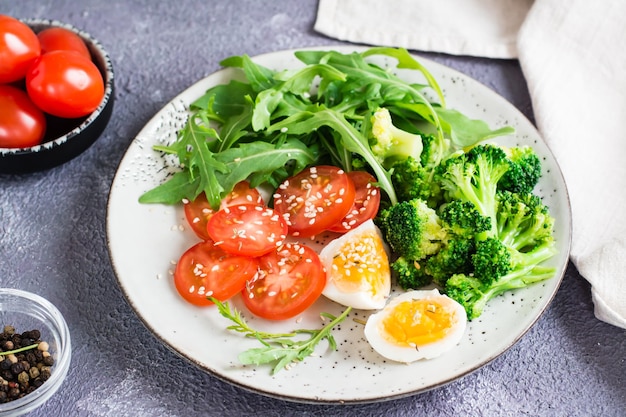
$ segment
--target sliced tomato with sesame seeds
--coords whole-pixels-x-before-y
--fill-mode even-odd
[[[184,252],[178,261],[174,275],[174,283],[178,292],[187,302],[199,306],[206,306],[214,304],[207,297],[212,296],[219,300],[224,301],[241,292],[245,286],[246,282],[254,277],[257,272],[257,259],[228,253],[208,240],[196,244]]]
[[[354,184],[356,192],[352,208],[343,219],[328,229],[333,232],[344,233],[357,227],[366,221],[374,218],[377,214],[380,203],[380,191],[376,184],[377,179],[366,171],[352,171],[347,173]]]
[[[287,233],[287,225],[280,214],[271,208],[253,204],[238,204],[221,209],[210,218],[207,225],[207,230],[210,238],[226,252],[247,256],[258,257],[274,250],[283,243]]]
[[[210,218],[216,211],[212,209],[210,203],[207,201],[205,193],[201,193],[194,201],[184,201],[184,207],[185,217],[195,234],[201,239],[206,240],[210,239],[207,229],[207,223]],[[224,208],[230,206],[238,204],[252,204],[263,205],[264,203],[262,196],[256,188],[251,188],[249,182],[245,181],[240,181],[234,188],[221,202],[220,208]]]
[[[352,181],[345,171],[338,167],[325,165],[308,168],[283,182],[274,193],[274,208],[285,218],[291,235],[298,237],[309,237],[314,236],[334,225],[346,216],[352,207],[355,196],[355,188]]]
[[[318,255],[314,250],[307,246],[296,243],[286,243],[273,252],[258,258],[259,266],[258,273],[250,280],[246,284],[242,293],[244,302],[249,311],[259,317],[271,320],[282,320],[291,318],[301,313],[313,304],[320,296],[326,284],[326,274]]]

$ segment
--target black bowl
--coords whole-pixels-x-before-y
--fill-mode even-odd
[[[22,20],[37,33],[47,28],[54,27],[60,27],[71,30],[82,38],[92,55],[92,59],[102,74],[105,85],[105,94],[98,108],[88,116],[76,119],[63,119],[47,115],[47,125],[46,134],[42,143],[33,147],[21,148],[0,148],[0,173],[23,173],[44,170],[57,166],[72,159],[80,154],[88,148],[99,138],[109,121],[112,113],[114,101],[114,74],[112,64],[108,54],[97,40],[87,33],[67,24],[58,21],[38,19]]]

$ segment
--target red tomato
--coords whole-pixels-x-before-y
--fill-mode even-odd
[[[174,283],[177,290],[182,297],[191,304],[202,306],[213,304],[207,297],[212,296],[221,301],[225,301],[242,290],[245,286],[246,281],[252,279],[257,272],[257,261],[252,258],[229,254],[211,242],[200,242],[187,250],[181,257],[177,265],[174,276]]]
[[[380,191],[378,187],[374,185],[377,181],[372,175],[364,171],[352,171],[347,174],[352,180],[355,186],[356,192],[356,196],[352,207],[349,212],[340,222],[329,228],[329,230],[340,233],[344,233],[357,227],[364,222],[375,217],[378,211],[380,203]]]
[[[270,208],[252,204],[240,204],[221,209],[211,217],[207,225],[207,231],[212,240],[224,250],[231,253],[253,257],[260,256],[272,251],[283,243],[287,233],[287,225],[279,214]]]
[[[53,51],[42,55],[28,71],[26,75],[26,85],[28,93],[35,104],[45,112],[63,118],[77,118],[87,115],[95,110],[99,105],[104,95],[104,84],[103,79],[96,65],[90,60],[73,51]]]
[[[319,166],[309,168],[290,178],[279,186],[274,196],[274,208],[283,215],[289,227],[289,233],[294,236],[305,237],[313,236],[331,227],[345,217],[351,208],[355,197],[355,188],[353,182],[345,172],[338,167],[330,166]]]
[[[210,240],[207,229],[207,225],[208,221],[215,212],[211,207],[203,192],[194,201],[184,203],[184,210],[186,219],[197,236],[204,240]],[[230,206],[240,204],[255,204],[261,206],[265,203],[257,189],[251,187],[247,181],[240,181],[234,188],[221,202],[220,208],[224,208]]]
[[[0,125],[0,148],[22,148],[34,146],[41,143],[45,133],[46,125],[46,120],[42,111],[32,103],[26,92],[12,86],[6,85],[0,85]]]
[[[259,272],[255,277],[247,282],[242,294],[245,305],[254,314],[265,319],[276,320],[284,320],[295,316],[301,313],[314,303],[319,298],[326,283],[326,273],[316,252],[310,248],[297,243],[287,243],[276,250],[259,258]]]
[[[86,58],[91,60],[91,55],[86,45],[80,36],[68,29],[60,27],[53,27],[51,28],[45,29],[37,34],[41,47],[41,53],[44,54],[51,51],[58,50],[74,51],[79,53]]]
[[[39,41],[36,35],[30,27],[22,22],[9,16],[4,15],[0,15],[0,83],[10,83],[24,78],[28,69],[40,55],[41,51]]]

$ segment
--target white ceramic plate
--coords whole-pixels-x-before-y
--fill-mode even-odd
[[[111,260],[121,288],[130,304],[147,327],[166,345],[204,370],[226,381],[255,392],[292,401],[331,403],[372,402],[414,394],[446,384],[479,368],[503,353],[525,334],[548,306],[559,286],[567,264],[571,234],[569,202],[565,184],[555,159],[531,123],[511,104],[484,86],[460,73],[426,59],[418,58],[434,75],[446,94],[448,106],[486,121],[493,127],[511,125],[516,128],[516,135],[498,141],[506,145],[531,144],[543,160],[544,170],[538,189],[556,219],[555,231],[560,253],[549,262],[558,268],[554,278],[529,288],[506,294],[492,300],[480,318],[470,323],[462,342],[440,358],[406,365],[387,361],[370,348],[363,335],[363,325],[354,320],[367,319],[367,312],[355,311],[333,332],[338,343],[338,351],[329,351],[324,340],[318,347],[316,354],[289,370],[283,370],[272,376],[269,366],[241,366],[236,356],[245,349],[258,346],[258,342],[224,330],[231,323],[220,316],[215,308],[196,308],[181,300],[174,287],[171,276],[177,258],[198,240],[186,224],[182,206],[146,205],[137,203],[139,196],[163,181],[168,173],[174,170],[173,161],[152,150],[152,145],[173,139],[185,120],[187,106],[212,86],[227,82],[235,75],[232,69],[219,71],[191,86],[158,112],[133,141],[120,165],[112,185],[108,203],[107,230]],[[319,313],[325,311],[339,316],[344,308],[322,298],[300,320],[272,323],[246,315],[252,327],[276,331],[289,331],[295,328],[321,328]],[[273,69],[291,68],[300,65],[290,50],[255,57],[255,61]],[[245,312],[240,300],[234,299],[234,306]],[[333,48],[348,53],[358,48]],[[411,80],[404,71],[401,76]]]

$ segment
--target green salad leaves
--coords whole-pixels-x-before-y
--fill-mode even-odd
[[[245,77],[245,82],[235,80],[212,88],[190,105],[190,116],[172,144],[154,146],[155,151],[177,155],[181,169],[162,184],[140,196],[140,203],[176,204],[185,199],[193,200],[203,191],[213,207],[218,207],[222,197],[229,193],[237,182],[248,179],[253,187],[265,184],[275,187],[288,177],[313,164],[330,163],[349,171],[356,167],[367,167],[377,176],[378,184],[393,205],[397,201],[390,170],[382,165],[372,150],[371,116],[379,108],[386,108],[406,131],[432,132],[439,141],[450,141],[455,147],[464,148],[493,137],[512,133],[513,129],[508,127],[492,130],[484,121],[472,119],[446,106],[442,90],[428,70],[404,49],[377,47],[365,51],[345,54],[334,51],[299,51],[294,54],[303,64],[299,69],[275,70],[259,65],[246,55],[227,58],[220,65],[239,69]],[[396,74],[397,70],[417,71],[424,83],[408,83]],[[390,62],[396,65],[382,65],[378,62]]]

